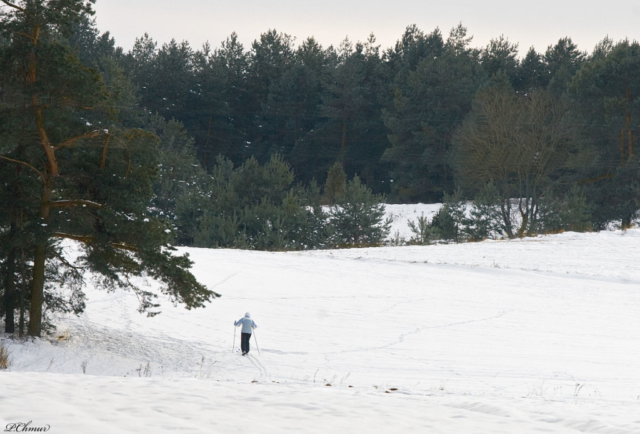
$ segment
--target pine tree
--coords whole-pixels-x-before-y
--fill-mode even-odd
[[[345,193],[347,178],[342,165],[340,162],[336,162],[328,171],[327,178],[324,188],[323,203],[326,205],[333,205],[336,201],[340,197]]]
[[[479,62],[479,52],[469,47],[470,40],[463,26],[453,28],[441,54],[436,51],[419,62],[415,70],[399,77],[404,80],[395,89],[393,108],[384,112],[385,125],[390,129],[389,139],[392,145],[383,155],[383,160],[391,165],[392,193],[396,199],[404,202],[441,200],[443,192],[453,189],[453,173],[448,164],[447,158],[455,129],[460,125],[471,108],[474,95],[485,78],[485,74]]]
[[[569,93],[572,103],[573,122],[582,126],[575,134],[583,147],[575,163],[577,176],[572,179],[583,187],[589,202],[594,204],[593,215],[593,226],[597,229],[605,228],[609,222],[620,221],[623,228],[630,225],[639,207],[635,199],[635,187],[640,169],[637,146],[637,132],[640,125],[640,43],[623,40],[616,44],[604,39],[570,83]]]
[[[19,184],[28,200],[22,210],[24,231],[29,237],[29,251],[33,262],[30,292],[29,335],[38,336],[42,333],[43,306],[49,294],[47,266],[57,264],[64,268],[75,270],[65,259],[58,239],[70,239],[79,242],[83,250],[78,266],[102,275],[102,286],[109,288],[121,287],[136,291],[141,299],[141,310],[154,314],[154,293],[137,288],[130,278],[145,273],[161,281],[161,288],[174,302],[183,302],[188,308],[199,307],[216,295],[197,282],[188,271],[191,263],[187,257],[172,257],[165,225],[149,216],[147,210],[152,192],[151,187],[157,166],[157,139],[153,134],[137,129],[124,129],[119,124],[109,94],[99,73],[81,64],[68,42],[75,25],[92,12],[91,4],[77,0],[23,1],[16,4],[3,0],[9,9],[0,15],[2,35],[8,42],[2,57],[5,83],[10,91],[10,104],[4,105],[0,116],[11,120],[14,128],[3,128],[4,136],[0,170],[15,170],[17,164],[30,175],[30,180]],[[71,271],[60,275],[68,280],[74,277],[77,290],[78,276]]]
[[[390,231],[391,220],[384,218],[385,213],[384,196],[376,195],[360,181],[359,177],[355,176],[348,184],[343,195],[337,198],[336,204],[332,208],[329,220],[335,232],[335,245],[340,246],[378,246],[384,242]]]

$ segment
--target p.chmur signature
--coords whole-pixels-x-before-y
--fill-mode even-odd
[[[38,426],[32,426],[32,421],[30,421],[25,423],[21,422],[11,423],[7,424],[3,432],[29,433],[47,432],[51,429],[50,425]]]

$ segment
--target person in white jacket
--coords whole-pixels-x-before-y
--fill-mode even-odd
[[[241,335],[241,345],[242,355],[249,353],[250,349],[250,340],[252,333],[253,329],[257,328],[256,323],[251,319],[249,311],[247,312],[244,317],[234,322],[234,326],[238,327],[242,326]]]

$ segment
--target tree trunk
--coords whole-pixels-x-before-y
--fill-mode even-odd
[[[32,284],[31,287],[31,299],[29,317],[29,335],[38,337],[41,335],[42,317],[42,308],[44,300],[45,262],[46,264],[46,245],[44,245],[39,241],[35,249]]]
[[[4,279],[5,287],[4,303],[5,313],[5,333],[15,333],[15,327],[16,291],[16,265],[17,261],[18,212],[15,205],[10,205],[11,219],[9,233],[9,251],[6,260],[4,269],[5,273]],[[12,193],[13,198],[16,202],[20,200],[20,190],[19,181],[14,180],[13,184]],[[16,175],[20,177],[21,165],[16,165]]]
[[[24,249],[25,248],[21,248],[21,269],[22,285],[20,293],[20,306],[19,329],[19,335],[21,338],[24,334],[25,324],[25,299],[27,291],[26,272],[27,274],[26,265],[26,257]]]
[[[527,227],[529,220],[529,214],[528,212],[522,213],[524,212],[520,211],[522,220],[520,228],[518,231],[518,238],[523,238],[527,232]]]
[[[10,248],[6,261],[5,272],[5,292],[4,297],[5,319],[5,333],[15,333],[15,317],[14,317],[16,294],[15,276],[16,256],[16,247],[13,245]],[[10,243],[14,244],[16,233],[16,224],[15,219],[11,222],[10,237]]]
[[[500,210],[502,218],[504,225],[504,229],[507,234],[508,238],[511,239],[515,238],[513,233],[510,214],[510,209],[511,205],[509,199],[502,199],[500,205]]]
[[[46,267],[46,250],[49,230],[46,226],[49,214],[53,182],[50,178],[43,186],[40,210],[40,221],[43,226],[37,229],[34,258],[33,273],[31,289],[31,299],[29,317],[29,336],[41,336],[42,316],[42,310],[44,299],[45,267]]]
[[[342,140],[340,156],[340,160],[344,165],[344,157],[346,152],[347,142],[347,137],[346,133],[347,129],[347,118],[345,117],[343,122],[342,131]]]

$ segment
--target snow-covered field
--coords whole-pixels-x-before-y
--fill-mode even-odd
[[[640,229],[592,234],[569,233],[515,241],[489,241],[484,243],[286,253],[251,252],[230,250],[187,249],[195,263],[194,273],[201,281],[224,296],[204,309],[192,311],[163,302],[163,313],[151,319],[137,313],[135,295],[119,292],[108,294],[89,288],[86,313],[81,317],[61,317],[57,336],[26,343],[3,339],[13,358],[12,368],[0,373],[0,425],[32,421],[31,427],[50,426],[50,433],[160,433],[164,432],[243,433],[343,433],[640,433]],[[249,358],[233,353],[233,322],[249,310],[259,327]],[[413,208],[402,213],[405,218],[415,218]]]

